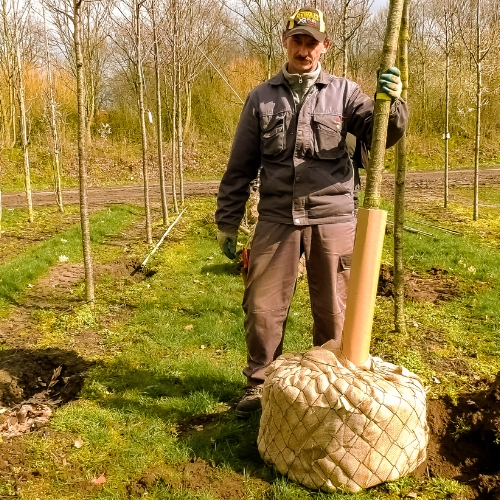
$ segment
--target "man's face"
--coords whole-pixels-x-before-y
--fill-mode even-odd
[[[283,44],[287,51],[288,59],[288,72],[292,74],[296,73],[301,74],[310,72],[316,70],[321,54],[325,53],[328,47],[328,41],[320,42],[311,36],[306,34],[295,34],[284,39]]]

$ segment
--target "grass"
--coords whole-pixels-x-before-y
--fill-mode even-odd
[[[23,436],[30,459],[29,481],[21,483],[20,498],[69,499],[119,499],[139,497],[132,493],[147,483],[148,499],[213,499],[230,484],[249,499],[392,500],[417,490],[421,499],[437,500],[464,494],[464,487],[454,481],[436,478],[423,483],[412,478],[404,478],[355,495],[339,493],[328,495],[307,490],[276,474],[261,461],[256,445],[258,418],[239,422],[230,409],[241,393],[244,382],[241,372],[246,356],[241,305],[243,284],[236,265],[221,255],[215,240],[216,230],[213,220],[214,198],[190,200],[188,210],[150,262],[141,280],[99,278],[97,283],[98,305],[95,313],[78,307],[59,318],[47,314],[39,317],[49,330],[62,333],[42,339],[39,348],[47,347],[49,338],[53,347],[65,347],[67,333],[84,326],[96,330],[107,349],[89,373],[79,399],[58,409],[47,432]],[[378,299],[373,334],[372,353],[409,368],[421,376],[432,398],[446,394],[453,398],[468,387],[469,375],[491,376],[499,370],[500,325],[497,308],[500,285],[499,252],[488,235],[474,234],[470,223],[453,222],[463,232],[462,237],[435,230],[434,238],[406,233],[406,260],[409,267],[421,272],[438,266],[456,277],[461,294],[449,302],[439,304],[407,303],[408,333],[394,334],[392,322],[392,300]],[[15,300],[64,253],[75,261],[79,260],[78,228],[70,228],[30,248],[0,268],[2,301],[6,304]],[[99,262],[118,257],[124,251],[108,245],[109,234],[125,230],[139,216],[136,208],[117,206],[93,216],[94,251]],[[306,277],[299,281],[287,327],[284,351],[305,350],[311,346],[311,320]],[[134,311],[127,321],[103,327],[100,320],[111,307],[125,307]],[[131,246],[127,259],[141,261],[149,247],[139,242]],[[465,369],[456,372],[445,361],[457,358]],[[10,494],[12,482],[0,480],[0,494]],[[391,238],[386,238],[384,261],[391,262]],[[425,222],[436,221],[426,213],[411,214]],[[104,475],[106,482],[96,487],[91,481]],[[188,467],[198,467],[198,474],[187,475]],[[79,438],[83,446],[74,447]]]
[[[17,303],[19,299],[36,280],[58,261],[78,262],[82,253],[81,230],[79,225],[75,225],[51,238],[46,239],[41,243],[23,249],[23,253],[17,257],[3,264],[0,270],[0,309],[5,313],[9,304]],[[138,214],[137,210],[127,206],[112,206],[97,213],[90,218],[91,234],[91,244],[102,245],[107,235],[112,231],[119,232],[121,228],[126,227]],[[14,217],[13,223],[18,219]]]

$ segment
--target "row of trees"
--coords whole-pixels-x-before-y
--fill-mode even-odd
[[[184,201],[183,183],[184,173],[183,151],[186,137],[192,140],[199,135],[218,140],[230,140],[247,90],[274,74],[285,61],[280,37],[287,17],[297,7],[289,0],[122,0],[43,0],[1,0],[0,61],[0,149],[4,152],[21,151],[30,221],[33,217],[30,172],[30,148],[42,149],[52,165],[57,202],[62,211],[61,166],[67,153],[77,152],[81,186],[86,190],[86,150],[94,140],[131,141],[140,145],[144,193],[147,242],[152,240],[149,201],[149,178],[152,151],[156,156],[162,195],[163,224],[169,223],[165,181],[170,176],[174,210]],[[423,0],[410,5],[409,24],[410,135],[425,143],[429,137],[444,137],[444,165],[447,173],[449,136],[474,140],[476,174],[474,219],[478,216],[477,176],[482,138],[495,139],[500,125],[499,101],[498,38],[500,0]],[[356,79],[367,92],[373,92],[383,44],[387,11],[372,12],[372,0],[317,0],[312,3],[325,12],[332,44],[322,63],[330,72]],[[168,155],[171,169],[165,173],[165,159]]]

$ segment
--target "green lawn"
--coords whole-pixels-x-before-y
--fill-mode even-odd
[[[395,499],[417,490],[421,499],[444,499],[464,489],[455,481],[435,479],[422,483],[409,477],[356,495],[315,493],[293,484],[276,474],[261,461],[256,445],[259,420],[237,421],[231,409],[243,391],[244,379],[241,372],[246,356],[241,305],[243,283],[237,267],[220,253],[215,240],[216,228],[213,222],[214,198],[188,200],[188,210],[161,247],[150,260],[142,279],[100,277],[97,283],[97,308],[86,320],[106,344],[106,354],[96,359],[78,399],[58,409],[47,432],[36,432],[22,437],[29,459],[28,479],[15,485],[21,488],[16,494],[23,499],[115,499],[140,498],[147,490],[147,499],[201,499],[232,498],[259,499]],[[393,333],[391,299],[378,298],[373,333],[372,352],[419,374],[428,388],[430,397],[449,395],[453,398],[467,386],[467,376],[442,367],[440,361],[453,356],[466,365],[469,374],[494,375],[499,369],[500,321],[497,309],[500,287],[499,249],[473,231],[459,236],[434,229],[434,238],[407,233],[405,256],[408,267],[422,273],[436,266],[455,276],[461,293],[450,301],[438,304],[407,303],[408,332],[404,336]],[[27,286],[54,264],[61,252],[78,261],[77,227],[66,230],[26,250],[0,267],[1,295],[5,308],[13,297],[20,301]],[[107,244],[108,235],[121,233],[141,216],[139,208],[115,207],[93,216],[95,260],[99,262],[123,257],[123,251]],[[304,350],[311,346],[311,321],[307,291],[307,278],[300,278],[294,298],[284,347],[285,351]],[[58,334],[43,338],[38,347],[65,347],[72,328],[83,320],[81,307],[60,318],[41,316]],[[126,320],[103,329],[100,320],[111,307],[130,310]],[[141,241],[135,242],[126,258],[140,263],[150,249]],[[14,482],[0,479],[0,496],[14,494]],[[383,260],[391,263],[391,240],[388,235]],[[412,213],[422,221],[437,222],[426,214]],[[428,349],[429,334],[438,340]],[[100,485],[91,483],[102,476],[106,480]],[[70,250],[62,240],[73,242]],[[162,234],[157,226],[154,235]],[[441,384],[432,383],[437,376]]]

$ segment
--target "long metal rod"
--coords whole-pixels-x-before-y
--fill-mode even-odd
[[[158,242],[150,253],[141,264],[141,268],[145,266],[150,257],[154,254],[161,244],[170,231],[178,221],[183,214],[187,209],[187,207],[181,211],[181,212],[174,221],[168,228]]]
[[[210,59],[201,48],[197,44],[197,47],[205,58],[206,58],[209,63],[215,70],[223,80],[238,98],[243,105],[245,103],[244,102],[235,90],[224,76],[219,70],[212,62]]]

